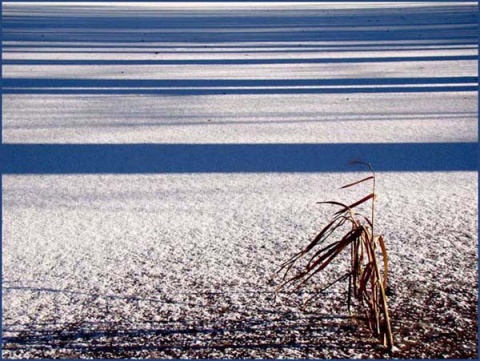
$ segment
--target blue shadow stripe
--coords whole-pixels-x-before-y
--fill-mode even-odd
[[[348,78],[316,79],[152,79],[71,79],[45,78],[3,78],[3,87],[8,88],[28,88],[32,87],[61,88],[72,87],[77,88],[94,88],[98,87],[121,88],[132,88],[139,87],[146,88],[169,87],[212,87],[216,88],[233,87],[252,87],[301,86],[367,86],[390,85],[453,85],[469,83],[478,83],[478,76],[460,76],[456,77],[420,77],[368,78]]]
[[[158,80],[110,79],[49,79],[27,78],[7,78],[3,80],[3,94],[78,94],[108,94],[112,95],[127,94],[174,95],[178,96],[201,95],[219,95],[228,94],[232,95],[265,94],[311,94],[390,93],[474,91],[478,90],[478,77],[469,76],[461,77],[430,77],[408,78],[357,78],[335,79],[274,79],[270,80],[242,79],[185,79]]]
[[[370,162],[377,171],[476,171],[478,167],[478,143],[408,143],[354,144],[350,143],[336,144],[117,144],[42,144],[38,145],[16,144],[2,144],[0,156],[3,174],[98,174],[102,173],[123,174],[150,173],[238,173],[261,172],[343,172],[355,170],[347,165],[350,160],[360,159]]]

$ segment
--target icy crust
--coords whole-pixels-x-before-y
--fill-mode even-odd
[[[2,135],[4,143],[87,143],[91,144],[176,143],[185,144],[268,143],[363,143],[477,142],[478,8],[476,2],[332,2],[304,3],[191,3],[161,3],[99,6],[77,4],[59,5],[5,3],[3,29],[3,112]]]
[[[359,174],[333,174],[257,174],[10,176],[3,176],[3,356],[10,358],[54,357],[261,358],[346,358],[389,357],[369,335],[362,323],[349,320],[346,308],[347,283],[339,283],[317,298],[305,308],[301,307],[319,288],[347,270],[347,263],[341,259],[303,292],[283,292],[274,297],[273,291],[282,279],[273,277],[280,264],[304,246],[326,221],[334,208],[315,204],[321,200],[353,201],[368,192],[368,188],[338,191],[339,186],[358,178]],[[409,358],[476,358],[478,276],[477,176],[473,173],[379,173],[378,177],[377,230],[384,233],[390,257],[391,312],[397,351],[392,357]]]
[[[6,143],[128,143],[196,144],[281,143],[364,143],[367,138],[369,143],[471,142],[478,141],[477,108],[477,92],[445,92],[440,94],[420,96],[416,94],[354,94],[224,95],[176,97],[81,95],[5,95],[3,135]],[[279,73],[274,69],[257,72],[257,76]],[[318,77],[321,72],[313,71],[312,76]],[[445,69],[438,69],[441,74]],[[475,72],[476,66],[470,72]]]

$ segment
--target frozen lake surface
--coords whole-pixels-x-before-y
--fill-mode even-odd
[[[391,263],[391,313],[398,358],[477,358],[478,224],[477,143],[478,139],[477,104],[478,9],[475,2],[424,2],[384,3],[117,3],[3,3],[3,251],[3,356],[10,358],[119,358],[349,358],[388,357],[364,327],[349,320],[345,302],[347,284],[337,284],[303,311],[302,300],[347,268],[341,261],[303,293],[271,294],[280,280],[271,278],[281,263],[300,249],[321,229],[334,209],[315,203],[324,200],[354,201],[368,192],[368,188],[339,191],[338,187],[365,175],[346,163],[357,158],[372,162],[378,177],[377,230],[385,235]]]

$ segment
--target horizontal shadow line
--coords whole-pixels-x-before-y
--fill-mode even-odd
[[[131,79],[49,79],[27,78],[7,78],[3,80],[3,94],[55,94],[59,95],[102,94],[118,95],[122,94],[165,95],[187,96],[198,95],[217,95],[280,94],[308,94],[395,93],[466,91],[477,91],[478,76],[464,76],[462,77],[429,77],[407,78],[357,78],[335,79],[273,79],[269,80],[261,79],[171,79],[167,80]]]
[[[320,2],[335,3],[350,2],[353,0],[302,0],[302,2]],[[9,0],[13,3],[18,2],[16,3],[29,2],[43,2],[46,0]],[[158,0],[130,0],[127,2],[158,2]],[[265,0],[262,2],[292,2],[292,0]],[[452,2],[452,0],[426,0],[432,2]],[[199,2],[199,0],[182,0],[182,2],[192,3]],[[399,3],[406,2],[411,2],[411,0],[398,0],[394,1]],[[61,0],[61,2],[78,2],[78,0]],[[180,0],[162,0],[162,2],[177,2]],[[225,2],[225,0],[210,0],[207,2]],[[258,2],[258,0],[242,0],[242,2]],[[382,2],[379,0],[374,0],[370,2]]]
[[[478,167],[478,144],[473,142],[463,143],[378,143],[301,144],[111,144],[4,144],[0,146],[1,151],[0,156],[3,174],[89,174],[194,173],[321,172],[345,172],[358,170],[348,166],[349,161],[360,159],[370,162],[377,171],[476,171]]]
[[[72,79],[50,78],[45,79],[39,78],[3,78],[3,86],[6,88],[65,88],[69,87],[88,88],[106,87],[113,88],[124,88],[143,87],[147,88],[170,87],[212,87],[216,88],[233,87],[263,87],[286,86],[351,86],[384,85],[455,85],[469,83],[478,83],[478,76],[458,76],[456,77],[409,77],[373,78],[351,78],[297,79],[94,79]]]

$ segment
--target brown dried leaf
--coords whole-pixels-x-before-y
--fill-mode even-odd
[[[380,246],[382,252],[382,256],[384,265],[384,278],[383,283],[385,290],[387,286],[388,274],[388,257],[386,248],[383,236],[381,235],[377,237],[377,240]]]
[[[360,180],[346,185],[341,187],[340,189],[344,189],[361,183],[369,180],[374,179],[373,175],[368,177],[364,178]]]
[[[346,211],[346,210],[350,210],[355,207],[373,198],[375,195],[376,194],[372,193],[371,194],[352,204],[339,211],[336,212],[335,215],[340,214]]]
[[[367,166],[372,173],[374,173],[373,168],[370,163],[358,160],[353,160],[348,163],[351,165],[359,164]]]

